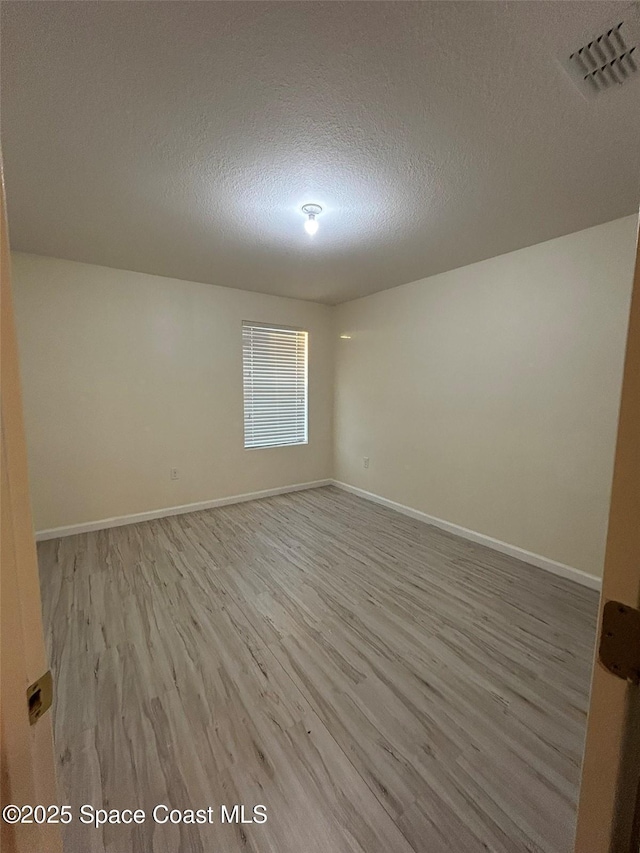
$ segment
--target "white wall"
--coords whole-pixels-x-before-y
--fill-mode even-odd
[[[351,340],[337,340],[335,423],[335,473],[338,480],[595,575],[602,570],[626,330],[635,252],[637,218],[633,216],[341,305],[336,309],[336,335],[351,335]],[[371,459],[368,471],[362,467],[365,455]]]
[[[332,460],[332,365],[331,308],[317,304],[30,255],[13,254],[13,274],[34,519],[38,530],[185,504],[330,477]],[[243,449],[241,324],[244,319],[302,326],[309,331],[309,445],[284,448],[252,450]],[[171,467],[179,468],[179,480],[170,480]]]

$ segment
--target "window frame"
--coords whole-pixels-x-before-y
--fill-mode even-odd
[[[289,447],[299,447],[309,444],[309,341],[310,335],[308,329],[298,326],[260,321],[243,320],[241,326],[242,391],[243,397],[243,450],[258,450],[279,449]],[[282,442],[278,440],[268,444],[247,444],[247,412],[246,389],[247,384],[245,354],[245,328],[288,332],[304,336],[304,371],[303,394],[304,439],[300,441],[288,442]]]

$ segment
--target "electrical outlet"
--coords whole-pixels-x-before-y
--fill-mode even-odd
[[[177,468],[171,468],[170,471],[170,478],[173,480],[177,480],[179,477],[179,473]]]
[[[369,457],[364,457],[363,460],[363,467],[366,469],[370,468],[369,467]]]

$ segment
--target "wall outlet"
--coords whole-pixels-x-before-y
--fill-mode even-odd
[[[370,468],[369,467],[369,457],[364,457],[363,460],[363,467],[366,469]]]
[[[179,477],[179,473],[177,468],[171,468],[170,471],[170,476],[171,480],[177,480]]]

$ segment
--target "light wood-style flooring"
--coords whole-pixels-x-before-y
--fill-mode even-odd
[[[344,853],[513,853],[518,850],[569,853],[572,842],[597,606],[596,592],[330,487],[40,543],[39,552],[45,626],[57,695],[54,718],[60,782],[67,804],[148,810],[144,825],[91,828],[74,821],[65,829],[66,853],[188,853]],[[149,817],[156,803],[182,809],[236,804],[266,804],[268,819],[265,824],[157,825]]]

